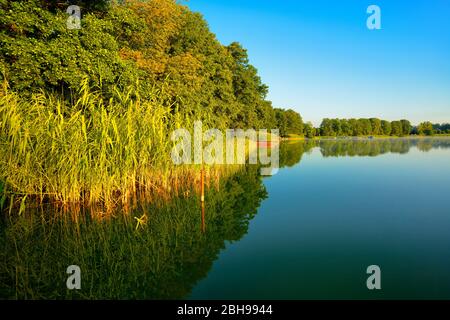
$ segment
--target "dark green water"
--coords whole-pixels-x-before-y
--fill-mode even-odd
[[[283,143],[280,150],[281,170],[274,177],[262,178],[257,167],[249,166],[207,193],[207,233],[200,233],[199,198],[174,199],[170,206],[143,205],[127,218],[119,217],[101,222],[87,220],[77,224],[56,219],[44,222],[40,217],[3,218],[0,230],[0,298],[27,298],[88,299],[109,298],[132,299],[314,299],[361,299],[450,298],[450,138],[424,139],[349,140]],[[82,271],[82,290],[68,291],[65,286],[67,265],[78,264]],[[371,265],[380,265],[382,291],[369,291],[366,286],[366,268]],[[149,216],[149,223],[136,231],[134,217],[140,217],[144,212]]]

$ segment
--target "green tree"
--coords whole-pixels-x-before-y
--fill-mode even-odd
[[[275,116],[277,127],[279,130],[280,134],[282,137],[286,137],[287,135],[287,121],[284,110],[279,108],[275,109]]]
[[[234,60],[233,73],[233,85],[234,95],[239,105],[238,117],[237,122],[246,127],[253,127],[257,128],[261,126],[259,122],[259,116],[256,110],[264,103],[268,90],[267,86],[263,84],[259,76],[258,76],[256,68],[249,64],[247,52],[240,44],[235,42],[229,45],[227,48]]]
[[[259,116],[260,124],[259,128],[262,129],[266,129],[268,130],[277,128],[277,123],[276,114],[271,102],[269,101],[263,101],[260,106],[259,105],[257,109],[257,113]]]
[[[108,10],[111,6],[112,1],[108,0],[98,0],[94,1],[90,0],[72,0],[68,1],[56,0],[42,0],[38,2],[44,7],[50,10],[65,10],[70,5],[76,5],[80,6],[83,11],[91,12],[93,11],[104,12]]]
[[[373,135],[381,135],[383,133],[382,130],[382,124],[380,119],[376,118],[371,118],[370,120],[372,132]]]
[[[411,134],[412,129],[412,125],[411,125],[410,121],[406,120],[402,119],[404,120],[400,120],[402,127],[402,134],[406,136]]]
[[[293,110],[289,109],[289,110],[285,111],[285,115],[287,123],[287,134],[292,134],[303,135],[304,127],[303,121],[302,118],[299,113],[298,113]]]
[[[90,87],[102,88],[106,94],[110,94],[113,86],[119,84],[125,86],[135,83],[139,74],[128,64],[120,58],[118,44],[115,38],[114,26],[108,18],[101,19],[92,13],[83,14],[81,30],[68,30],[66,26],[67,15],[65,10],[46,10],[44,1],[32,0],[23,1],[2,1],[0,5],[0,69],[4,72],[12,90],[19,91],[23,94],[28,94],[42,90],[67,93],[73,93],[77,91],[83,79],[88,78]]]
[[[392,121],[391,124],[391,135],[396,136],[402,136],[403,134],[403,129],[402,125],[400,121]]]
[[[311,122],[307,122],[304,126],[304,131],[305,137],[310,138],[314,138],[316,134],[316,130]]]
[[[446,123],[442,123],[444,124],[433,124],[434,133],[437,134],[445,134],[450,133],[450,124]]]
[[[359,119],[358,122],[361,129],[361,134],[364,135],[371,135],[372,133],[372,127],[371,123],[369,119]]]
[[[345,119],[341,119],[340,122],[341,135],[348,136],[352,136],[353,134],[353,130],[352,125],[349,120]]]
[[[341,123],[340,119],[332,119],[331,122],[332,127],[334,132],[336,136],[341,136],[342,134]]]
[[[387,135],[387,136],[391,135],[392,130],[391,123],[391,122],[384,120],[382,120],[381,123],[381,131],[383,135]]]
[[[336,136],[336,132],[334,130],[332,120],[331,120],[327,118],[323,119],[321,124],[320,127],[320,131],[322,136]]]
[[[427,121],[428,122],[422,122],[418,127],[418,134],[421,135],[431,136],[434,135],[434,131],[432,123]]]
[[[349,131],[349,135],[353,136],[357,136],[361,134],[361,132],[358,120],[353,118],[351,120],[350,118],[348,122],[351,129],[351,131]]]

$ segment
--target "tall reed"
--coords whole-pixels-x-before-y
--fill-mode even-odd
[[[139,195],[165,197],[185,191],[197,182],[198,168],[191,166],[173,166],[169,153],[174,144],[170,139],[170,132],[180,127],[193,128],[193,122],[189,116],[174,111],[176,107],[165,100],[163,91],[154,89],[149,100],[142,101],[137,91],[132,88],[124,92],[116,90],[115,95],[105,102],[99,93],[90,91],[87,81],[81,84],[78,100],[69,104],[66,99],[47,94],[34,94],[31,98],[23,99],[17,94],[8,90],[8,84],[4,83],[0,92],[0,180],[5,189],[18,200],[28,195],[28,200],[36,199],[37,202],[48,201],[63,205],[90,205],[101,204],[104,211],[108,212],[119,204],[127,206]],[[218,177],[223,169],[212,169],[211,175]]]

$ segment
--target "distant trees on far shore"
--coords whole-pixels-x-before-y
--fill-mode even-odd
[[[302,136],[308,138],[321,137],[364,136],[396,136],[400,137],[412,135],[432,136],[438,134],[450,134],[450,123],[434,124],[428,121],[423,122],[414,127],[409,120],[404,119],[396,121],[389,121],[376,118],[344,119],[335,119],[325,118],[317,129],[311,122],[304,122],[300,114],[294,110],[275,109],[275,116],[276,128],[279,128],[281,137],[294,136]]]
[[[450,134],[450,123],[446,123],[442,124],[433,124],[433,130],[435,134]]]
[[[392,121],[392,122],[376,118],[346,119],[332,119],[324,118],[318,131],[321,136],[367,136],[374,135],[397,136],[405,136],[411,134],[413,127],[410,122],[407,120]]]
[[[418,135],[429,136],[437,134],[450,134],[450,124],[446,123],[442,124],[433,124],[428,121],[420,123],[418,126],[413,126],[410,121],[404,119],[396,121],[389,121],[376,118],[346,119],[334,119],[324,118],[319,128],[314,128],[310,122],[303,124],[303,133],[293,132],[288,133],[296,133],[304,136],[308,138],[312,138],[316,136],[334,137],[349,136],[395,136],[400,137],[412,135]],[[283,130],[280,131],[283,136]]]

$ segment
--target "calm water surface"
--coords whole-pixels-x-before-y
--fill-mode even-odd
[[[416,139],[344,140],[285,142],[280,147],[280,171],[276,176],[261,178],[257,166],[247,166],[230,178],[221,181],[218,189],[209,189],[206,195],[206,234],[200,232],[199,196],[180,197],[167,204],[138,205],[136,210],[127,217],[121,214],[101,222],[86,218],[76,223],[56,218],[54,212],[49,212],[50,220],[41,219],[39,213],[0,220],[0,298],[45,299],[277,299],[359,299],[450,298],[450,138]],[[82,273],[82,290],[72,291],[66,289],[66,267],[74,264],[80,266]],[[381,266],[381,291],[368,291],[366,268],[371,265]],[[145,227],[136,227],[135,219],[145,214],[149,219]]]
[[[450,298],[450,139],[409,140],[411,139],[382,141],[324,141],[316,147],[308,147],[302,142],[287,144],[283,147],[291,152],[287,161],[303,156],[300,162],[292,161],[275,176],[263,179],[269,195],[262,203],[255,218],[251,221],[247,235],[237,242],[228,243],[215,262],[207,277],[199,282],[190,295],[193,299],[228,299],[393,298]],[[371,265],[379,265],[382,273],[382,291],[369,291],[366,286],[366,268]]]

